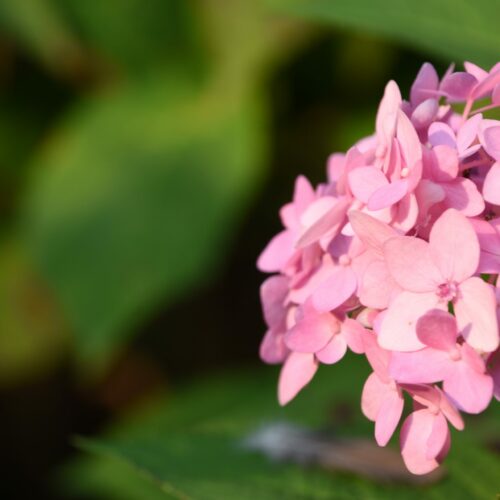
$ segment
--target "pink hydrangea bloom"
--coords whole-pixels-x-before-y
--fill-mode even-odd
[[[258,259],[258,268],[274,274],[261,285],[261,297],[267,330],[261,345],[260,355],[265,362],[282,364],[278,388],[279,403],[287,404],[310,382],[322,364],[338,363],[348,350],[366,357],[373,370],[362,389],[361,408],[366,417],[375,423],[375,440],[384,447],[395,433],[403,413],[405,392],[412,398],[414,407],[401,426],[400,441],[403,460],[411,472],[422,475],[438,467],[450,449],[449,423],[461,431],[464,425],[459,412],[479,413],[500,396],[499,312],[500,308],[500,121],[488,118],[488,111],[500,105],[500,62],[487,71],[467,61],[464,72],[450,67],[441,80],[432,65],[424,63],[411,88],[409,100],[404,100],[395,81],[387,85],[379,107],[372,136],[361,139],[345,153],[334,153],[328,158],[326,182],[314,188],[303,176],[297,178],[293,200],[279,212],[285,229],[274,237]],[[463,103],[463,112],[457,112],[455,103]]]

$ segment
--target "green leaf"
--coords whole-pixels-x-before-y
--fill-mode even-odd
[[[55,293],[76,333],[81,354],[88,360],[98,361],[109,354],[158,304],[169,304],[218,271],[216,265],[222,263],[232,234],[260,179],[266,127],[260,100],[253,96],[232,93],[226,88],[212,87],[204,92],[185,79],[156,75],[153,81],[146,81],[82,103],[55,132],[44,156],[35,167],[37,173],[27,197],[25,224],[26,243]]]
[[[99,439],[78,439],[78,445],[100,458],[82,458],[65,471],[64,488],[76,491],[80,489],[89,495],[112,491],[117,477],[103,477],[102,464],[112,474],[128,475],[127,482],[137,473],[135,488],[146,478],[169,498],[219,499],[224,498],[252,499],[299,498],[317,499],[338,498],[394,498],[417,499],[424,497],[437,499],[456,498],[491,499],[498,490],[497,473],[500,461],[484,447],[485,438],[494,436],[498,408],[473,418],[462,433],[454,432],[452,450],[446,461],[450,473],[444,480],[430,487],[378,484],[356,476],[340,473],[333,473],[286,463],[274,463],[267,458],[242,447],[242,440],[266,422],[286,421],[314,427],[324,424],[327,418],[342,413],[353,414],[338,430],[351,435],[372,437],[374,425],[362,416],[358,405],[363,383],[369,371],[366,361],[361,357],[350,356],[340,364],[321,368],[312,383],[287,408],[279,408],[275,395],[276,371],[272,369],[244,373],[229,373],[199,383],[181,394],[150,409],[143,416],[137,415]],[[139,493],[129,499],[150,498]]]
[[[19,243],[11,239],[4,239],[0,246],[0,313],[0,386],[23,382],[41,374],[52,367],[61,357],[68,345],[67,329],[63,323],[56,308]]]
[[[36,56],[52,71],[65,75],[79,73],[83,64],[86,64],[84,51],[79,42],[74,35],[65,18],[56,7],[53,0],[3,0],[0,4],[0,26],[8,35],[16,40],[26,49]]]
[[[497,0],[477,0],[473,2],[466,0],[329,0],[268,0],[270,5],[284,12],[314,20],[333,24],[342,28],[353,28],[383,35],[459,63],[465,60],[470,60],[488,66],[498,62],[498,48],[500,44],[500,33],[497,14],[499,5]]]
[[[106,60],[128,71],[141,74],[145,71],[150,71],[152,67],[176,63],[181,64],[185,68],[192,64],[196,69],[201,61],[201,49],[193,5],[185,0],[133,0],[110,0],[95,2],[76,0],[53,0],[70,21],[74,29],[87,46]]]

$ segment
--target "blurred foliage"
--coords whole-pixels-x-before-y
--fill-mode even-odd
[[[351,356],[342,363],[321,369],[310,387],[286,408],[278,408],[275,401],[274,385],[276,374],[272,369],[251,373],[226,373],[197,384],[141,416],[136,415],[99,439],[78,439],[77,444],[98,457],[81,460],[68,469],[64,482],[65,488],[108,498],[128,498],[132,500],[144,498],[144,492],[157,488],[151,498],[160,498],[159,492],[163,492],[165,498],[219,499],[224,498],[252,499],[301,498],[319,499],[336,498],[394,498],[417,499],[424,497],[437,499],[454,498],[488,499],[493,497],[498,488],[499,458],[485,448],[493,435],[499,408],[492,409],[467,426],[466,431],[453,433],[453,450],[446,462],[449,472],[445,478],[431,487],[422,487],[377,483],[345,473],[331,473],[287,463],[274,463],[264,456],[244,449],[242,445],[244,438],[264,424],[281,420],[315,427],[319,425],[342,426],[342,432],[369,438],[373,432],[373,424],[365,419],[359,410],[359,399],[363,383],[369,371],[366,361],[360,357]],[[150,485],[142,489],[143,480],[150,480]]]
[[[497,0],[477,0],[473,2],[466,0],[365,0],[361,1],[341,0],[267,0],[276,10],[327,23],[332,23],[341,27],[370,31],[377,34],[384,35],[457,62],[469,60],[489,67],[498,61],[498,48],[500,44],[500,34],[497,16],[499,6]]]
[[[43,285],[17,242],[7,241],[1,246],[0,261],[0,316],[0,387],[14,382],[19,383],[38,374],[60,357],[67,343],[67,329],[62,322],[55,304],[50,303]]]

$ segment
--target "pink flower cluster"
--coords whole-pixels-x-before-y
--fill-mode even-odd
[[[438,467],[450,448],[449,424],[461,431],[464,426],[460,412],[479,413],[486,409],[494,396],[500,397],[499,314],[500,310],[500,121],[486,118],[487,111],[500,106],[500,62],[489,71],[467,62],[463,72],[455,72],[452,66],[441,80],[432,65],[425,63],[412,84],[409,101],[403,100],[396,82],[389,82],[378,110],[374,134],[359,141],[344,154],[334,153],[328,158],[327,181],[315,188],[302,176],[296,180],[293,200],[279,211],[285,229],[273,238],[258,259],[258,269],[273,274],[261,286],[261,300],[268,329],[259,351],[264,362],[283,364],[278,385],[279,402],[286,405],[312,379],[320,364],[332,364],[340,361],[348,350],[365,355],[373,370],[364,386],[361,399],[362,412],[375,423],[375,439],[380,446],[387,445],[403,414],[405,391],[413,401],[413,407],[401,426],[400,437],[401,453],[409,471],[422,475]]]

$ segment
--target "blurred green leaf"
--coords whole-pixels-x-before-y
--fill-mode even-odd
[[[498,62],[498,48],[500,44],[500,31],[498,27],[498,17],[499,5],[498,0],[476,0],[472,3],[468,0],[332,0],[268,0],[269,4],[279,10],[295,15],[343,27],[369,31],[387,36],[437,55],[460,62],[470,60],[488,66]]]
[[[227,373],[223,376],[202,381],[170,401],[151,409],[143,416],[136,416],[98,440],[80,440],[79,445],[100,458],[82,458],[65,471],[64,485],[68,489],[94,495],[112,491],[118,477],[104,477],[102,466],[111,474],[127,475],[130,482],[135,470],[138,482],[148,477],[167,498],[220,499],[224,498],[253,499],[300,498],[321,499],[334,498],[407,499],[492,498],[498,490],[498,458],[486,450],[478,432],[494,431],[498,408],[474,419],[463,433],[453,433],[453,447],[446,461],[450,473],[444,480],[430,487],[376,484],[360,477],[339,473],[331,473],[295,465],[274,463],[259,454],[243,450],[241,440],[265,422],[286,421],[315,427],[325,423],[325,417],[337,416],[340,408],[352,412],[352,420],[342,424],[342,431],[359,436],[372,436],[374,426],[362,416],[359,407],[359,398],[364,380],[369,370],[364,358],[352,356],[338,365],[322,368],[310,386],[286,408],[279,408],[275,398],[276,372],[270,369],[244,374]],[[130,499],[149,498],[146,493],[129,495]]]
[[[104,358],[160,303],[164,305],[177,299],[217,271],[216,264],[222,264],[232,233],[260,178],[266,126],[259,97],[234,93],[224,87],[211,87],[202,92],[190,80],[171,75],[161,76],[85,102],[73,112],[54,134],[44,156],[35,167],[37,173],[27,198],[26,240],[45,276],[55,292],[76,332],[81,355],[92,362]],[[186,332],[164,332],[171,335]]]
[[[0,329],[0,385],[8,385],[26,380],[51,368],[65,350],[68,343],[67,331],[51,298],[41,283],[20,245],[10,240],[1,242],[0,251]]]
[[[200,69],[202,48],[200,43],[197,22],[192,2],[184,0],[111,0],[92,2],[77,0],[53,0],[70,21],[74,30],[89,48],[103,56],[106,60],[130,71],[141,74],[152,69],[156,66],[178,64],[185,68]]]
[[[61,15],[53,0],[1,0],[0,5],[0,28],[18,41],[26,49],[40,58],[44,64],[56,73],[69,74],[79,73],[86,57],[84,51],[79,42],[75,37],[65,17]]]

